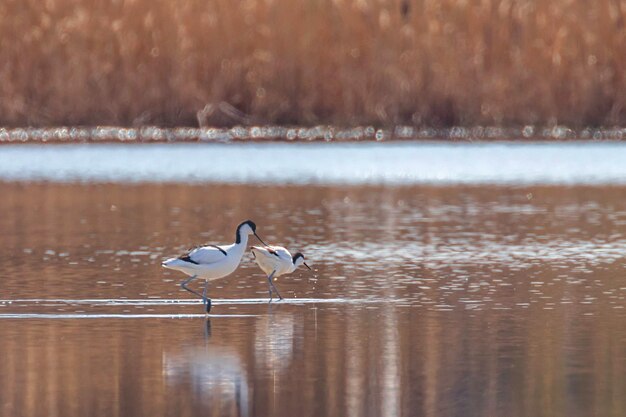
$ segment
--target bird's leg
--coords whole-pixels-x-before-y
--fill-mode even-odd
[[[267,277],[268,281],[268,287],[269,291],[270,303],[272,300],[272,289],[273,285],[272,283],[272,279],[276,271],[275,270]]]
[[[181,283],[181,287],[186,290],[204,299],[204,298],[201,294],[190,288],[186,285],[189,283],[193,280],[197,278],[197,275],[194,275],[189,278]]]
[[[272,279],[274,276],[276,272],[275,269],[268,277],[269,290],[270,296],[270,303],[272,300],[272,290],[275,291],[281,301],[283,298],[280,294],[275,285],[273,284]]]
[[[274,290],[278,296],[281,301],[283,298],[280,294],[279,292],[271,280],[270,279],[270,284],[271,286]]]
[[[210,312],[211,308],[211,299],[207,298],[208,280],[209,279],[205,280],[205,284],[203,292],[203,304],[205,305],[206,311],[208,314]]]

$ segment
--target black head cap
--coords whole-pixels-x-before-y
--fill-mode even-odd
[[[238,245],[241,241],[241,234],[240,230],[244,225],[248,225],[252,230],[252,231],[256,236],[256,224],[250,220],[247,220],[243,222],[237,227],[236,236],[236,242]]]
[[[292,256],[292,261],[295,265],[296,260],[301,257],[304,261],[304,255],[302,253],[298,252]]]
[[[246,220],[239,225],[237,229],[239,230],[241,227],[247,224],[249,226],[250,226],[254,233],[255,231],[256,233],[256,225],[253,221],[249,220]]]

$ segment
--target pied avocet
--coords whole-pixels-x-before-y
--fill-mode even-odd
[[[256,262],[267,276],[268,281],[270,301],[272,300],[272,291],[273,289],[282,301],[282,297],[271,280],[285,274],[291,273],[296,270],[298,266],[303,265],[310,270],[312,269],[305,263],[303,254],[299,252],[292,256],[290,252],[283,247],[277,246],[264,246],[266,247],[254,246],[251,249]]]
[[[207,289],[209,281],[215,280],[226,277],[235,271],[239,265],[246,248],[249,235],[254,234],[265,246],[265,242],[256,234],[256,226],[254,222],[248,220],[243,222],[237,227],[235,244],[221,246],[213,245],[205,245],[193,248],[186,253],[178,257],[169,259],[162,263],[163,267],[179,271],[186,274],[191,277],[181,283],[181,287],[190,292],[202,298],[207,312],[211,310],[211,301],[207,296]],[[205,284],[203,294],[200,294],[187,286],[190,282],[197,278],[205,279]]]

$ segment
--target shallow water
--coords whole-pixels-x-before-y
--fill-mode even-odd
[[[378,143],[253,143],[205,144],[189,143],[167,144],[85,144],[41,145],[4,145],[0,147],[0,180],[16,181],[105,182],[237,183],[242,184],[319,184],[350,185],[381,184],[396,185],[434,184],[438,185],[467,184],[529,185],[536,184],[573,185],[578,184],[601,185],[626,185],[626,142],[525,142],[506,143],[434,143],[412,142]]]
[[[626,279],[623,259],[626,247],[626,186],[403,186],[295,186],[144,184],[75,184],[0,182],[0,274],[0,415],[13,416],[231,416],[420,416],[623,416],[626,412]],[[198,242],[231,242],[236,224],[247,217],[257,221],[262,239],[302,251],[315,272],[301,270],[276,282],[286,301],[267,304],[267,284],[248,253],[237,273],[210,286],[214,315],[205,319],[200,302],[178,288],[181,275],[160,268],[160,261]]]

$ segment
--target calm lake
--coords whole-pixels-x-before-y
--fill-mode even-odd
[[[388,144],[154,145],[0,146],[0,416],[373,416],[625,416],[626,403],[626,145],[618,144]],[[268,304],[266,279],[248,252],[236,273],[209,286],[214,303],[210,318],[204,315],[201,302],[178,287],[184,275],[161,268],[161,261],[199,243],[231,243],[239,221],[253,219],[263,240],[302,252],[313,271],[302,269],[275,281],[285,300]]]

